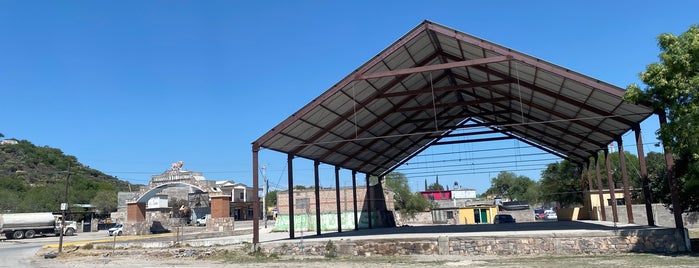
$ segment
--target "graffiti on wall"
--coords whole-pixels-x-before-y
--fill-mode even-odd
[[[294,229],[296,232],[311,231],[316,231],[316,214],[302,214],[300,215],[294,215]],[[321,214],[320,221],[321,231],[337,231],[337,216],[336,212],[331,214]],[[341,216],[341,226],[342,230],[352,230],[355,228],[354,221],[354,212],[343,212]],[[290,222],[289,219],[289,215],[279,215],[272,230],[275,231],[289,231]],[[365,229],[369,227],[367,213],[361,213],[358,225],[360,229]],[[378,218],[376,213],[371,213],[372,222],[376,223]]]

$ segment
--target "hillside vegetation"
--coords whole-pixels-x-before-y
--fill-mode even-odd
[[[65,197],[67,172],[70,164],[70,180],[68,200],[69,204],[92,204],[99,213],[107,213],[117,209],[117,191],[129,191],[129,183],[83,165],[73,156],[66,155],[59,149],[46,146],[38,147],[26,140],[22,140],[15,144],[8,144],[0,145],[0,209],[1,213],[14,212],[34,212],[59,211],[61,203],[65,202]],[[85,209],[71,206],[71,211],[78,213]]]

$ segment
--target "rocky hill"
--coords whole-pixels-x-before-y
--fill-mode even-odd
[[[70,182],[68,200],[69,204],[94,204],[99,212],[107,212],[116,208],[116,197],[118,191],[129,191],[129,183],[79,163],[76,157],[66,155],[59,149],[46,146],[39,147],[26,140],[4,140],[0,145],[0,211],[5,212],[20,212],[59,211],[61,202],[65,202],[65,190],[67,171],[70,164]],[[81,210],[72,206],[71,210]]]

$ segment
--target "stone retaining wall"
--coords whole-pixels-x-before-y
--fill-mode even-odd
[[[527,235],[493,236],[468,236],[454,237],[447,236],[419,238],[354,240],[342,239],[319,241],[301,241],[290,243],[262,244],[260,249],[267,254],[290,255],[313,255],[320,256],[331,254],[342,256],[369,256],[373,255],[386,256],[415,255],[464,255],[468,256],[483,255],[543,255],[552,254],[563,255],[586,254],[604,254],[638,252],[673,253],[686,251],[684,241],[684,235],[681,231],[674,229],[653,229],[649,230],[611,231],[603,231],[587,233],[583,236],[577,233],[550,233],[535,236]]]

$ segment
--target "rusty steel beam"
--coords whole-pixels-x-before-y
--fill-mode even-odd
[[[409,68],[375,73],[365,74],[358,74],[353,78],[356,80],[365,80],[369,79],[401,75],[410,74],[455,68],[464,67],[494,63],[511,60],[513,58],[507,55],[502,56],[496,56],[487,58],[483,58],[453,62]]]
[[[338,92],[342,90],[351,83],[355,81],[353,76],[349,75],[322,94],[297,112],[293,114],[271,130],[258,139],[256,142],[262,146],[277,134],[284,130],[292,124],[298,119],[303,117],[315,108],[318,103],[322,103],[333,96]],[[414,29],[405,35],[386,49],[356,70],[355,73],[363,73],[369,70],[379,63],[383,61],[395,51],[411,41],[425,31],[427,27],[423,25]]]
[[[510,100],[506,97],[499,97],[501,98],[486,99],[466,101],[450,103],[437,104],[431,105],[413,107],[405,108],[399,108],[393,112],[401,112],[418,111],[431,110],[434,108],[444,108],[464,106],[469,106],[482,104],[487,103],[495,103]]]
[[[314,162],[314,187],[315,197],[315,201],[316,229],[316,233],[317,235],[321,235],[321,231],[320,198],[320,194],[319,171],[319,167],[320,163],[317,159]]]
[[[352,170],[352,184],[353,204],[354,225],[354,228],[355,231],[359,230],[358,220],[358,216],[357,195],[357,177],[356,179],[357,172],[356,170]]]
[[[294,208],[294,193],[293,186],[294,188],[293,165],[293,160],[294,156],[290,152],[287,156],[287,160],[288,190],[289,216],[289,238],[294,240],[295,236],[294,219],[295,215]]]
[[[335,191],[336,197],[337,220],[337,222],[338,233],[342,233],[342,223],[341,218],[342,220],[342,215],[340,199],[340,189],[339,172],[340,168],[339,166],[335,166],[335,181],[336,187]]]
[[[617,139],[618,150],[620,159],[620,163],[622,175],[623,190],[626,209],[627,211],[627,219],[629,224],[633,224],[634,222],[633,214],[632,209],[630,189],[629,190],[628,174],[626,166],[626,162],[625,155],[623,147],[623,142],[620,136]]]
[[[259,145],[254,143],[252,147],[252,158],[253,180],[253,191],[256,193],[253,199],[253,245],[256,246],[259,244],[259,201],[258,174],[258,167],[259,163],[258,158],[260,148]]]
[[[416,90],[411,90],[400,92],[396,92],[380,94],[377,98],[385,98],[407,96],[411,96],[423,94],[429,94],[438,92],[462,90],[470,88],[483,87],[497,85],[512,83],[512,80],[504,79],[499,80],[480,82],[475,82],[467,84],[442,87],[431,89],[433,88],[424,88]]]
[[[598,189],[599,206],[601,218],[602,221],[606,221],[606,213],[604,200],[603,191],[602,179],[601,175],[599,157],[599,152],[596,152],[594,156],[595,162],[595,167],[596,177]]]
[[[618,222],[618,216],[616,200],[615,193],[615,183],[614,183],[612,175],[610,158],[609,154],[609,150],[605,148],[604,150],[606,170],[607,175],[608,185],[610,195],[611,205],[613,217],[613,222]]]
[[[649,187],[650,181],[648,175],[645,155],[643,147],[643,142],[641,133],[641,129],[639,123],[634,127],[634,131],[636,140],[637,153],[638,153],[640,174],[642,185],[642,193],[643,193],[647,219],[648,223],[648,226],[655,226],[655,225],[651,200],[650,185]]]
[[[495,137],[487,138],[471,139],[467,140],[451,141],[442,141],[434,143],[433,145],[442,145],[459,144],[466,143],[483,142],[492,141],[505,140],[514,139],[514,138],[506,136],[502,137]]]
[[[592,87],[603,91],[618,98],[622,98],[624,94],[624,90],[604,82],[575,72],[570,70],[524,54],[514,51],[510,49],[484,40],[440,25],[429,23],[431,24],[427,24],[427,29],[475,46],[494,52],[501,55],[508,55],[513,57],[513,59],[521,62],[566,78]]]

